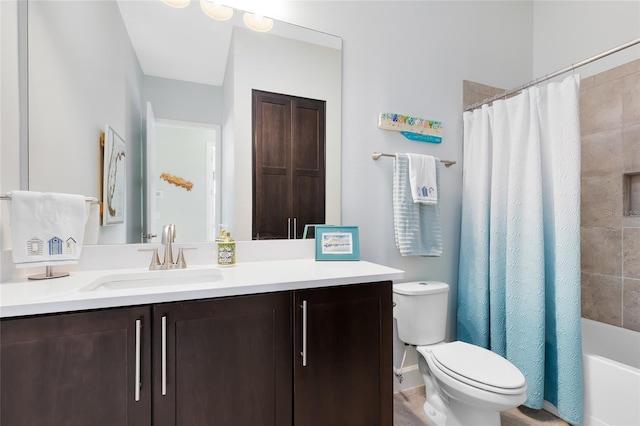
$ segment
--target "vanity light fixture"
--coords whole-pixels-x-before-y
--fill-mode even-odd
[[[183,8],[189,5],[190,1],[191,0],[162,0],[162,2],[169,6],[176,8]]]
[[[224,21],[228,20],[233,16],[234,8],[226,6],[218,1],[210,0],[200,0],[200,5],[203,12],[208,16],[216,20]],[[255,13],[245,12],[243,16],[243,20],[246,26],[251,29],[258,32],[269,32],[273,27],[274,23],[272,19]],[[160,0],[164,3],[169,6],[176,8],[184,8],[190,4],[190,0]]]
[[[227,20],[231,18],[233,14],[233,8],[224,5],[210,0],[200,0],[201,8],[206,15],[214,19],[223,21]]]
[[[270,31],[273,27],[273,20],[270,18],[248,12],[245,12],[243,18],[245,25],[251,29],[258,32],[265,32]]]

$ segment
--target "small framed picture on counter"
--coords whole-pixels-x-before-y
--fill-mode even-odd
[[[315,232],[316,260],[359,260],[360,255],[359,248],[359,235],[357,226],[316,226]]]

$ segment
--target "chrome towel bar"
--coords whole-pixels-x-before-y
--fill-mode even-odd
[[[373,160],[377,160],[381,157],[394,157],[395,159],[396,154],[390,154],[379,152],[373,152],[372,154],[372,158]],[[457,161],[449,160],[440,160],[441,164],[442,163],[447,167],[449,167],[457,163],[455,162]]]
[[[0,194],[0,200],[12,200],[11,193],[6,193],[4,194]],[[99,204],[98,200],[94,197],[85,197],[85,201],[90,203],[93,204]]]

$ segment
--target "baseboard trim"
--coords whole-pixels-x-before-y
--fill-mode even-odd
[[[543,403],[542,409],[550,413],[559,418],[561,418],[559,413],[557,409],[553,404],[546,400],[544,400]]]

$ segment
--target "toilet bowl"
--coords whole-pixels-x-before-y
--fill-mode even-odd
[[[508,410],[521,404],[526,400],[526,381],[522,373],[510,362],[501,356],[486,349],[463,342],[444,343],[447,309],[448,285],[444,283],[424,281],[394,285],[394,300],[396,304],[394,315],[397,321],[399,339],[406,343],[415,346],[418,354],[419,369],[425,384],[426,391],[425,414],[431,423],[437,426],[467,426],[471,425],[500,426],[500,411]]]
[[[500,412],[521,405],[526,399],[526,381],[521,372],[507,360],[488,350],[463,342],[458,341],[434,346],[421,346],[416,348],[420,358],[425,362],[431,375],[431,385],[437,387],[444,403],[446,421],[442,422],[442,416],[433,416],[433,410],[424,412],[434,424],[438,425],[500,425]],[[421,371],[424,380],[424,364]]]

